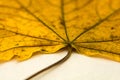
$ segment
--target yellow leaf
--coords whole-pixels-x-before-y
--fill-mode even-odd
[[[75,48],[78,53],[84,54],[90,56],[94,56],[108,58],[116,61],[120,61],[120,4],[120,0],[0,0],[0,61],[6,61],[10,60],[14,57],[17,56],[19,60],[25,60],[29,58],[35,53],[53,53],[57,51],[62,48],[68,47],[73,48]]]

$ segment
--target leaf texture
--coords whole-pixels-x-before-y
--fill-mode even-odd
[[[120,0],[54,0],[56,1],[50,0],[10,0],[12,1],[6,0],[0,0],[0,61],[7,61],[12,59],[12,58],[16,56],[19,60],[25,60],[29,58],[35,53],[53,53],[57,51],[62,48],[64,48],[68,46],[71,46],[71,48],[75,48],[78,53],[84,54],[89,56],[93,56],[102,57],[110,59],[117,61],[120,61],[120,4]]]

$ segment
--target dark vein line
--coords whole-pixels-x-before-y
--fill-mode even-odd
[[[2,15],[8,15],[9,16],[9,15],[13,17],[19,17],[19,18],[26,19],[26,20],[35,21],[36,20],[30,19],[31,18],[24,17],[20,15],[10,14],[10,13],[3,13],[3,12],[0,12],[0,14],[2,14]],[[11,7],[11,6],[0,5],[0,9],[2,7],[2,8],[9,8],[9,9],[13,9],[17,11],[19,11],[20,10],[20,8]],[[21,9],[22,10],[22,9]]]
[[[13,17],[11,18],[17,17],[25,20],[37,22],[38,21],[33,20],[35,19],[29,19],[31,18],[24,17],[20,15],[18,15],[7,13],[2,13],[0,12],[1,15],[6,15],[11,17],[9,18]]]
[[[68,15],[70,13],[83,9],[83,8],[88,6],[89,4],[93,2],[93,0],[88,0],[86,3],[79,7],[77,7],[70,11],[65,13],[66,14]],[[73,1],[75,0],[71,0]],[[76,1],[77,1],[78,0],[76,0]]]
[[[78,18],[80,17],[77,15],[72,18],[65,21],[67,22],[70,22],[77,19]]]
[[[8,36],[3,36],[1,37],[0,35],[0,38],[7,38],[12,37],[17,35],[10,35]]]
[[[41,45],[34,45],[22,46],[13,47],[5,50],[1,51],[0,52],[4,52],[7,51],[18,48],[26,48],[29,47],[27,48],[33,47],[37,47],[50,46],[55,46],[60,44],[53,44],[55,45],[51,44],[50,45],[48,44],[49,45],[43,44]]]
[[[54,5],[51,1],[50,3],[50,0],[46,0],[47,3],[54,7],[58,7],[59,9],[59,6],[55,4]]]
[[[70,58],[72,52],[72,48],[70,47],[68,47],[68,51],[67,55],[58,61],[54,63],[43,69],[37,72],[31,76],[24,80],[30,80],[37,76],[38,75],[54,67],[63,63]]]
[[[78,45],[75,45],[82,48],[83,48],[92,50],[105,52],[113,54],[120,55],[120,53],[113,52],[105,50],[98,49],[86,47]],[[102,54],[102,53],[101,52],[101,54]]]
[[[95,24],[86,30],[81,33],[76,37],[73,39],[71,43],[75,41],[77,39],[82,35],[91,30],[97,27],[109,18],[113,15],[119,11],[120,11],[120,8],[116,10],[112,13],[103,19],[99,21]]]
[[[61,0],[61,13],[62,19],[62,23],[64,27],[65,33],[67,38],[67,42],[69,42],[69,39],[67,29],[66,25],[65,20],[64,7],[64,0]]]
[[[113,40],[103,40],[99,41],[101,40],[97,41],[92,41],[80,42],[73,42],[76,43],[99,43],[106,42],[110,42],[119,41],[120,39],[117,39]]]
[[[16,34],[14,35],[19,35],[29,37],[37,39],[40,39],[50,41],[57,42],[61,42],[59,41],[51,40],[49,39],[41,38],[33,36],[20,33],[12,31],[6,29],[0,28],[0,29],[5,30],[9,32]]]
[[[78,1],[76,0],[70,0],[64,4],[67,5],[75,1]]]
[[[0,5],[0,7],[5,8],[13,9],[17,10],[21,9],[21,7],[17,8],[13,6],[4,5]],[[27,7],[31,6],[32,0],[29,0]]]
[[[66,42],[66,40],[62,37],[50,27],[38,17],[25,7],[20,1],[16,0],[16,1],[25,11],[31,15],[41,23],[45,26],[55,34],[59,37],[64,41]]]
[[[19,10],[20,8],[13,7],[5,5],[0,5],[0,8],[7,8],[12,9]]]
[[[113,1],[111,0],[109,0],[109,8],[112,10],[114,10],[112,6]]]
[[[95,7],[95,10],[96,14],[100,20],[102,19],[98,10],[98,5],[99,5],[97,0]]]
[[[32,0],[29,0],[28,5],[29,8],[32,4]]]

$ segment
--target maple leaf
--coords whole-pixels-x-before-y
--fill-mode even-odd
[[[79,53],[84,54],[88,56],[93,56],[106,58],[111,59],[116,61],[120,61],[120,4],[120,0],[53,0],[9,0],[0,0],[0,61],[8,61],[12,59],[13,57],[17,57],[19,61],[20,60],[25,60],[30,58],[33,54],[38,53],[42,54],[45,53],[53,53],[61,49],[61,48],[65,48],[67,47],[69,51],[67,57],[69,57],[71,53],[73,48]]]
[[[22,60],[27,59],[31,57],[33,53],[39,52],[42,53],[51,53],[55,52],[60,49],[69,45],[69,46],[73,47],[79,52],[88,55],[97,55],[111,58],[118,59],[114,57],[117,57],[119,54],[119,34],[120,36],[119,27],[119,4],[118,4],[120,1],[117,0],[113,1],[109,0],[103,1],[91,0],[87,0],[83,1],[79,0],[70,1],[65,0],[65,1],[61,0],[53,1],[55,2],[48,0],[27,0],[23,1],[13,0],[8,4],[8,0],[1,0],[0,3],[0,33],[1,31],[0,38],[1,43],[0,48],[0,59],[3,60],[10,60],[14,55],[19,56],[19,59]]]
[[[120,61],[119,54],[120,48],[119,44],[120,34],[119,29],[120,31],[119,21],[120,15],[119,17],[120,7],[119,5],[120,1],[118,0],[100,0],[102,1],[94,0],[83,0],[85,1],[77,0],[58,0],[54,1],[50,0],[24,0],[18,1],[20,0],[12,0],[8,3],[9,0],[1,0],[0,3],[0,39],[1,43],[0,44],[0,60],[10,60],[12,57],[17,56],[19,57],[19,60],[24,60],[29,58],[35,53],[51,53],[55,52],[64,47],[69,46],[72,48],[74,48],[80,53],[92,56],[100,56],[109,58],[115,60]]]

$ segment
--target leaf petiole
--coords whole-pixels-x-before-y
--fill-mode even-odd
[[[34,78],[38,75],[50,69],[63,63],[70,58],[70,57],[72,53],[72,47],[68,45],[67,49],[68,47],[68,51],[67,55],[58,61],[54,63],[43,69],[37,72],[26,79],[24,80],[30,80]]]

